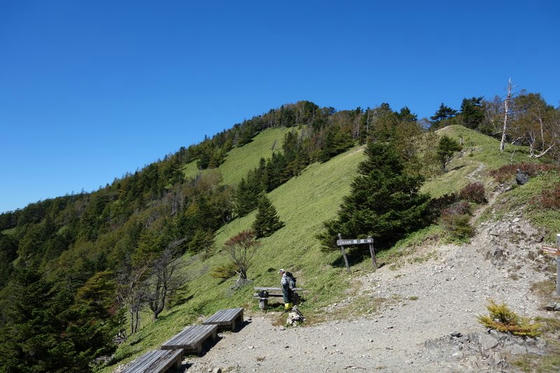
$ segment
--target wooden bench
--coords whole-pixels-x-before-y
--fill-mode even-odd
[[[253,287],[258,292],[254,294],[254,297],[259,299],[259,308],[263,310],[267,308],[268,304],[268,297],[283,297],[282,288],[276,287]],[[299,298],[298,292],[304,292],[305,290],[301,288],[294,288],[293,291],[294,301],[296,304]]]
[[[217,325],[221,329],[225,329],[238,330],[243,322],[243,308],[234,308],[230,309],[226,309],[218,311],[203,322],[203,324],[210,325]]]
[[[183,349],[177,349],[175,350],[160,350],[150,351],[136,359],[125,367],[123,373],[144,373],[142,372],[156,373],[165,372],[174,366],[178,369],[181,364],[183,352]]]
[[[160,349],[167,350],[172,350],[181,349],[185,350],[185,353],[194,352],[201,356],[204,343],[210,338],[216,341],[218,325],[193,325],[185,328],[185,329],[162,345]]]

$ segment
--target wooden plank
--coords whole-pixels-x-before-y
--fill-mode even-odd
[[[259,291],[265,290],[269,292],[273,291],[282,292],[282,288],[278,287],[254,287],[254,290]],[[295,288],[292,290],[297,291],[306,291],[302,288]]]
[[[218,325],[222,327],[229,326],[232,330],[236,330],[239,325],[243,322],[243,308],[234,308],[230,309],[220,310],[203,322],[203,324],[213,324]]]
[[[196,351],[200,353],[203,344],[208,338],[212,337],[215,339],[217,335],[217,325],[194,325],[186,328],[175,336],[163,344],[161,348],[165,350],[182,349],[190,351]]]
[[[203,322],[203,324],[224,323],[231,323],[236,317],[243,312],[243,308],[235,308],[231,309],[226,309],[217,311],[214,315],[211,316]]]
[[[158,373],[167,371],[173,364],[179,364],[182,358],[183,351],[181,348],[176,350],[157,350],[148,352],[127,365],[122,373],[136,373],[153,372]]]

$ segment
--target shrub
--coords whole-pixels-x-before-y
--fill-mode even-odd
[[[454,214],[442,214],[441,221],[442,225],[449,234],[451,239],[454,240],[464,241],[474,236],[474,228],[470,224],[470,216],[465,214],[458,215]]]
[[[482,183],[477,182],[475,183],[471,183],[464,187],[460,192],[460,198],[466,201],[477,203],[486,203],[487,201],[485,194],[485,189]]]
[[[434,221],[441,216],[443,210],[447,208],[454,203],[458,201],[459,197],[456,193],[450,193],[444,195],[440,197],[431,199],[427,207],[427,211],[430,221]]]
[[[550,209],[560,209],[560,183],[556,183],[552,189],[548,190],[543,190],[541,195],[540,202],[542,207]]]
[[[441,224],[445,230],[449,233],[451,239],[454,240],[464,241],[474,236],[475,231],[474,230],[470,223],[470,204],[464,201],[453,203],[450,207],[443,210],[441,216]]]
[[[211,273],[211,277],[225,280],[230,278],[236,275],[236,266],[233,262],[229,262],[229,263],[222,265],[217,266],[212,269]]]
[[[251,230],[247,230],[241,232],[227,240],[224,244],[224,250],[229,254],[231,261],[235,267],[235,271],[239,276],[239,280],[247,280],[247,272],[252,263],[252,259],[255,255],[258,244],[255,237],[255,232]]]
[[[510,333],[519,336],[524,336],[535,337],[541,334],[540,328],[541,330],[542,325],[538,323],[531,323],[530,319],[518,316],[518,315],[507,307],[505,303],[498,305],[492,300],[490,300],[487,308],[490,314],[488,315],[480,315],[477,317],[480,323],[486,327],[505,333]]]
[[[560,167],[558,166],[547,164],[523,163],[517,163],[519,164],[514,164],[503,166],[495,170],[490,171],[489,174],[498,182],[502,183],[514,177],[518,169],[522,171],[528,175],[532,177],[543,173],[547,171],[554,170],[560,171]]]
[[[454,203],[447,208],[442,211],[442,216],[447,215],[471,215],[471,208],[469,203],[465,201],[460,201]]]

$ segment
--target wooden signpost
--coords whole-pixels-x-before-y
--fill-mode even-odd
[[[372,264],[375,269],[377,269],[375,254],[373,243],[374,243],[374,239],[371,237],[364,239],[342,239],[340,232],[338,235],[337,246],[341,247],[340,248],[344,259],[347,270],[350,272],[349,265],[344,246],[352,246],[365,244],[369,245],[370,254],[372,259]]]
[[[551,247],[543,246],[542,251],[546,254],[556,257],[557,267],[556,291],[557,295],[560,295],[560,234],[557,234],[557,247]]]

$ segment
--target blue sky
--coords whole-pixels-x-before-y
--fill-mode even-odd
[[[431,116],[441,102],[458,108],[463,97],[504,95],[508,77],[512,78],[516,88],[541,93],[550,104],[560,104],[560,6],[553,1],[502,2],[302,1],[235,1],[20,1],[0,0],[0,212],[23,207],[31,202],[83,190],[90,191],[154,161],[250,117],[286,103],[305,99],[340,109],[374,106],[387,101],[395,109],[406,105],[420,117]]]

